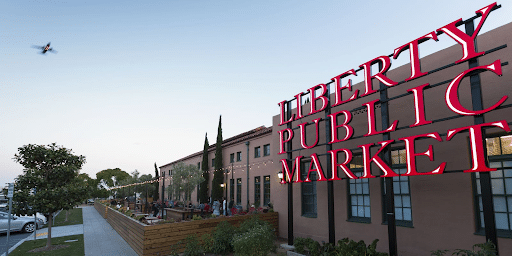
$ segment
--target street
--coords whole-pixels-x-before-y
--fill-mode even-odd
[[[9,246],[7,246],[7,233],[0,234],[0,255],[7,251],[7,249],[8,249],[17,243],[21,240],[31,235],[33,236],[33,233],[25,233],[17,232],[13,232],[10,234],[9,241]]]

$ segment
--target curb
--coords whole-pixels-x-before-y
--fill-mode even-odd
[[[10,254],[13,251],[24,242],[28,240],[30,240],[28,239],[32,236],[28,236],[30,237],[27,237],[21,240],[10,248],[8,251]],[[4,253],[0,255],[1,256],[6,256],[6,255],[5,251]]]

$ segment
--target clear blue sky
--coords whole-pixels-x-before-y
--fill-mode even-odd
[[[87,162],[82,171],[95,178],[95,173],[104,169],[118,167],[127,172],[154,173],[153,163],[162,165],[201,150],[206,132],[211,143],[215,143],[219,114],[223,122],[223,137],[227,138],[262,125],[271,126],[271,117],[279,113],[277,103],[294,95],[378,56],[391,53],[397,47],[460,18],[466,19],[474,15],[475,11],[491,3],[487,0],[421,1],[142,1],[75,1],[55,0],[11,1],[0,1],[0,187],[24,172],[22,166],[12,160],[17,148],[27,144],[48,144],[54,142],[87,157]],[[481,33],[512,21],[512,0],[497,2],[504,7],[490,15]],[[453,44],[453,40],[442,34],[439,42],[422,43],[420,56],[425,56]],[[58,54],[41,55],[30,45],[43,45],[50,41]],[[391,68],[408,63],[408,54],[402,54]]]

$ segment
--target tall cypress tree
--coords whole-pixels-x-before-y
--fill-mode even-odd
[[[203,171],[202,175],[204,179],[204,181],[200,184],[199,193],[199,197],[200,203],[207,203],[208,201],[208,190],[209,190],[208,186],[209,182],[208,163],[208,153],[209,143],[207,138],[207,134],[206,133],[205,138],[203,153],[203,157],[201,166],[201,170]]]
[[[155,189],[153,193],[153,199],[154,201],[158,200],[159,196],[159,182],[155,182],[154,185],[155,183]],[[156,162],[154,163],[155,171],[155,179],[157,179],[157,181],[159,177],[159,173]]]
[[[214,164],[214,176],[212,182],[212,199],[216,200],[220,200],[222,198],[223,194],[223,190],[221,186],[221,185],[224,181],[223,169],[222,158],[222,140],[223,142],[222,135],[221,120],[221,116],[220,116],[219,120],[217,140],[216,143],[216,148]]]

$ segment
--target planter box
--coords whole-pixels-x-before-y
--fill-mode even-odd
[[[166,255],[170,254],[171,246],[186,238],[189,234],[196,234],[198,238],[207,233],[211,233],[216,226],[222,221],[226,221],[235,226],[239,226],[241,222],[252,217],[254,215],[248,215],[228,217],[221,217],[210,219],[153,225],[146,225],[127,216],[102,204],[95,202],[95,207],[98,211],[110,224],[119,234],[134,250],[138,255]],[[259,218],[268,222],[276,229],[276,235],[278,235],[278,212],[259,214]]]

